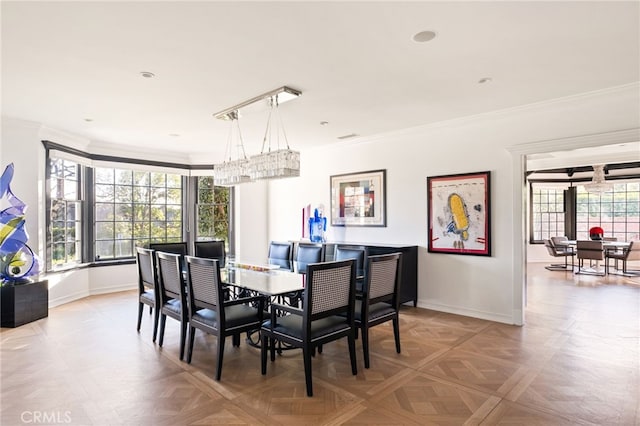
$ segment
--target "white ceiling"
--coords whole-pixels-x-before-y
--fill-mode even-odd
[[[366,138],[380,133],[627,84],[640,80],[640,2],[258,2],[2,2],[2,115],[34,121],[100,142],[193,154],[194,162],[220,161],[224,155],[229,123],[214,119],[211,114],[285,84],[303,92],[302,97],[280,106],[290,144],[295,149],[340,142],[338,137],[354,133]],[[266,123],[266,110],[245,112],[240,122],[247,152],[259,151]],[[422,30],[434,30],[438,36],[429,43],[415,43],[411,36]],[[154,72],[154,79],[141,78],[140,71]],[[492,83],[478,84],[483,77],[492,77]]]

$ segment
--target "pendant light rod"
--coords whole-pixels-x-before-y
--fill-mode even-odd
[[[261,101],[273,98],[277,96],[279,103],[282,103],[296,98],[302,94],[302,92],[287,86],[284,86],[262,94],[242,102],[238,104],[213,114],[214,118],[225,120],[234,120],[233,114],[238,112],[242,108]]]

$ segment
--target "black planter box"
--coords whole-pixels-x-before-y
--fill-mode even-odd
[[[48,316],[48,280],[35,282],[20,284],[11,284],[2,286],[0,295],[1,313],[1,327],[16,327]]]

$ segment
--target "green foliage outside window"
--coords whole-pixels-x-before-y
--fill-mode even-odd
[[[197,187],[197,203],[196,208],[197,236],[197,240],[204,240],[221,239],[226,241],[228,250],[229,239],[230,221],[229,217],[230,189],[227,187],[214,186],[212,177],[199,177]]]

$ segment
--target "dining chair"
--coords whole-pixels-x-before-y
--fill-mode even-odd
[[[564,236],[553,236],[549,238],[553,246],[558,247],[563,247],[568,246],[569,241],[568,237]]]
[[[356,273],[357,277],[356,284],[356,290],[359,294],[362,290],[362,287],[366,278],[366,271],[367,251],[366,247],[358,246],[348,246],[340,245],[336,247],[335,252],[334,260],[356,259]]]
[[[178,254],[184,256],[188,254],[188,248],[186,242],[169,242],[165,243],[150,243],[148,248],[160,252]]]
[[[397,354],[401,353],[399,327],[399,289],[401,281],[401,270],[400,266],[401,256],[400,253],[372,256],[368,257],[367,277],[360,296],[357,296],[355,303],[355,326],[361,330],[365,369],[370,367],[369,346],[369,328],[392,320],[396,350]]]
[[[271,241],[269,245],[268,254],[268,260],[269,264],[277,265],[284,269],[291,269],[292,264],[293,246],[293,242],[281,242]]]
[[[271,362],[275,361],[276,340],[294,347],[302,348],[307,396],[313,396],[311,358],[318,346],[347,337],[352,373],[357,374],[355,347],[355,326],[354,319],[355,297],[355,260],[349,260],[310,264],[307,269],[303,309],[277,304],[271,304],[271,318],[263,323],[260,331],[261,343],[261,368],[263,376],[267,371],[267,350],[270,350]]]
[[[551,264],[545,267],[545,269],[554,271],[559,270],[568,270],[569,268],[568,262],[567,258],[571,257],[571,270],[573,270],[575,265],[574,260],[576,253],[571,246],[557,246],[553,244],[552,240],[544,240],[544,244],[550,256],[555,257],[560,257],[564,258],[564,264]]]
[[[640,275],[640,271],[633,270],[633,271],[628,270],[627,263],[629,261],[635,261],[640,260],[640,241],[631,241],[628,247],[619,252],[617,251],[609,251],[605,252],[606,259],[605,266],[605,271],[608,275],[610,266],[609,263],[610,258],[615,260],[615,268],[618,269],[618,261],[622,261],[622,275],[627,276],[636,276]]]
[[[186,337],[186,332],[188,320],[188,308],[186,298],[186,291],[184,281],[182,277],[182,257],[178,254],[162,252],[156,252],[156,260],[158,267],[158,284],[160,295],[159,299],[160,307],[159,347],[163,346],[165,326],[167,316],[180,322],[180,360],[184,358],[184,353]]]
[[[159,296],[155,257],[153,250],[136,247],[136,253],[138,276],[138,287],[139,291],[138,304],[138,308],[137,331],[140,331],[141,324],[144,305],[149,306],[154,320],[152,341],[155,342],[158,328],[159,308],[160,304],[158,300]]]
[[[594,260],[598,262],[604,259],[604,255],[603,242],[600,240],[596,241],[582,240],[577,240],[577,249],[576,253],[578,261],[578,269],[575,274],[587,274],[604,276],[604,272],[592,271],[584,269],[584,260],[589,260],[590,262]]]
[[[195,257],[214,259],[218,260],[220,266],[222,269],[225,265],[226,258],[225,257],[225,240],[214,240],[212,241],[198,241],[194,242],[194,253]]]
[[[297,267],[297,271],[302,273],[306,272],[307,266],[312,263],[319,263],[324,261],[324,245],[320,244],[306,243],[298,243],[295,248],[295,254],[294,258]]]
[[[233,346],[239,346],[241,333],[246,331],[259,330],[263,320],[264,298],[261,296],[247,297],[231,300],[224,300],[224,289],[220,276],[220,268],[218,260],[186,256],[189,315],[189,336],[187,358],[187,363],[191,363],[196,328],[217,337],[217,362],[215,380],[219,381],[221,377],[225,340],[227,336],[233,336]]]

